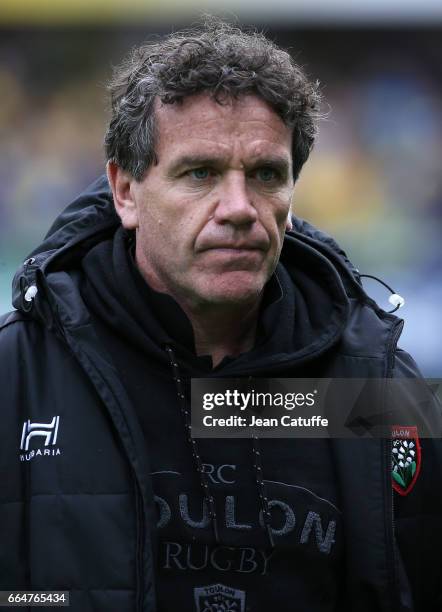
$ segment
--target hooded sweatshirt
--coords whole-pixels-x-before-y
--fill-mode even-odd
[[[188,440],[165,346],[172,347],[178,363],[188,402],[191,377],[238,375],[265,376],[277,356],[295,361],[298,352],[327,332],[327,320],[318,330],[309,320],[317,314],[309,311],[308,304],[323,299],[324,288],[311,282],[312,273],[305,269],[300,277],[309,280],[294,285],[282,262],[266,286],[259,317],[258,332],[254,349],[237,358],[227,357],[214,369],[210,356],[196,356],[191,322],[172,297],[152,291],[133,262],[133,238],[120,227],[112,239],[101,242],[84,257],[82,295],[92,315],[98,335],[112,358],[135,409],[145,440],[157,512],[157,594],[159,610],[235,610],[266,611],[271,605],[281,612],[293,610],[294,602],[303,610],[322,612],[336,610],[344,567],[342,515],[330,448],[328,440],[272,439],[260,441],[263,488],[269,501],[271,538],[265,529],[251,439]],[[214,532],[191,444],[196,446],[216,510],[216,528]],[[345,309],[346,299],[343,293],[341,309]],[[332,298],[327,308],[333,310]],[[281,375],[289,372],[282,366]]]

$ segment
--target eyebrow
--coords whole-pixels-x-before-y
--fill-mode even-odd
[[[187,168],[204,167],[216,167],[221,165],[225,162],[223,157],[212,157],[205,155],[197,155],[185,155],[177,159],[168,170],[168,175],[175,175],[181,171],[183,171]],[[287,157],[278,155],[267,155],[263,156],[257,156],[251,165],[251,169],[261,166],[268,166],[274,168],[284,175],[289,175],[290,163]]]
[[[209,157],[205,155],[187,155],[180,157],[175,161],[174,161],[167,174],[173,175],[187,168],[201,166],[215,166],[219,165],[223,162],[223,158]]]

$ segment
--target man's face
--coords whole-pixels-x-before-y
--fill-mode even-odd
[[[157,142],[156,149],[158,164],[150,166],[142,182],[132,182],[130,189],[134,203],[135,219],[132,226],[137,228],[136,260],[141,271],[153,289],[170,294],[179,302],[198,307],[210,304],[255,303],[259,298],[265,284],[273,272],[280,256],[293,188],[291,146],[292,132],[264,101],[251,95],[220,105],[204,93],[184,99],[183,104],[163,105],[159,102],[156,109]]]

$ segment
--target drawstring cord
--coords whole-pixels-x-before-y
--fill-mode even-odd
[[[190,444],[193,458],[197,471],[200,477],[200,481],[204,497],[208,510],[216,543],[220,543],[219,538],[216,513],[215,502],[210,490],[207,475],[204,469],[198,449],[196,440],[191,437],[191,428],[190,417],[186,402],[183,384],[178,365],[172,349],[168,344],[165,348],[168,355],[173,374],[173,379],[176,386],[180,407],[184,422],[187,439]]]
[[[259,438],[253,435],[253,437],[254,469],[255,467],[256,480],[258,487],[258,492],[260,500],[264,526],[266,530],[271,550],[275,547],[273,535],[270,523],[271,518],[266,490],[263,478],[263,473],[261,459],[261,452],[259,442]]]
[[[405,302],[404,298],[398,294],[386,283],[384,281],[373,275],[366,274],[362,274],[358,273],[360,278],[369,278],[375,280],[385,287],[391,294],[389,298],[389,302],[395,307],[392,310],[388,311],[388,314],[392,314],[400,308],[404,306]]]
[[[190,416],[187,406],[183,383],[179,369],[179,366],[171,346],[166,344],[165,349],[168,355],[177,392],[181,413],[183,417],[187,440],[190,444],[193,458],[197,471],[199,475],[205,501],[207,506],[216,544],[220,544],[215,503],[215,501],[210,489],[208,478],[203,465],[196,440],[192,438]],[[263,476],[261,457],[261,451],[258,437],[254,436],[253,441],[254,468],[264,526],[271,549],[273,550],[275,546],[270,520],[271,518],[267,494]]]

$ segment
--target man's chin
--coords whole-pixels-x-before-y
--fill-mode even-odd
[[[207,302],[214,304],[236,305],[247,304],[252,305],[259,301],[262,295],[264,285],[265,281],[243,273],[229,274],[225,277],[215,279],[209,284],[205,288],[201,296],[205,298]]]

